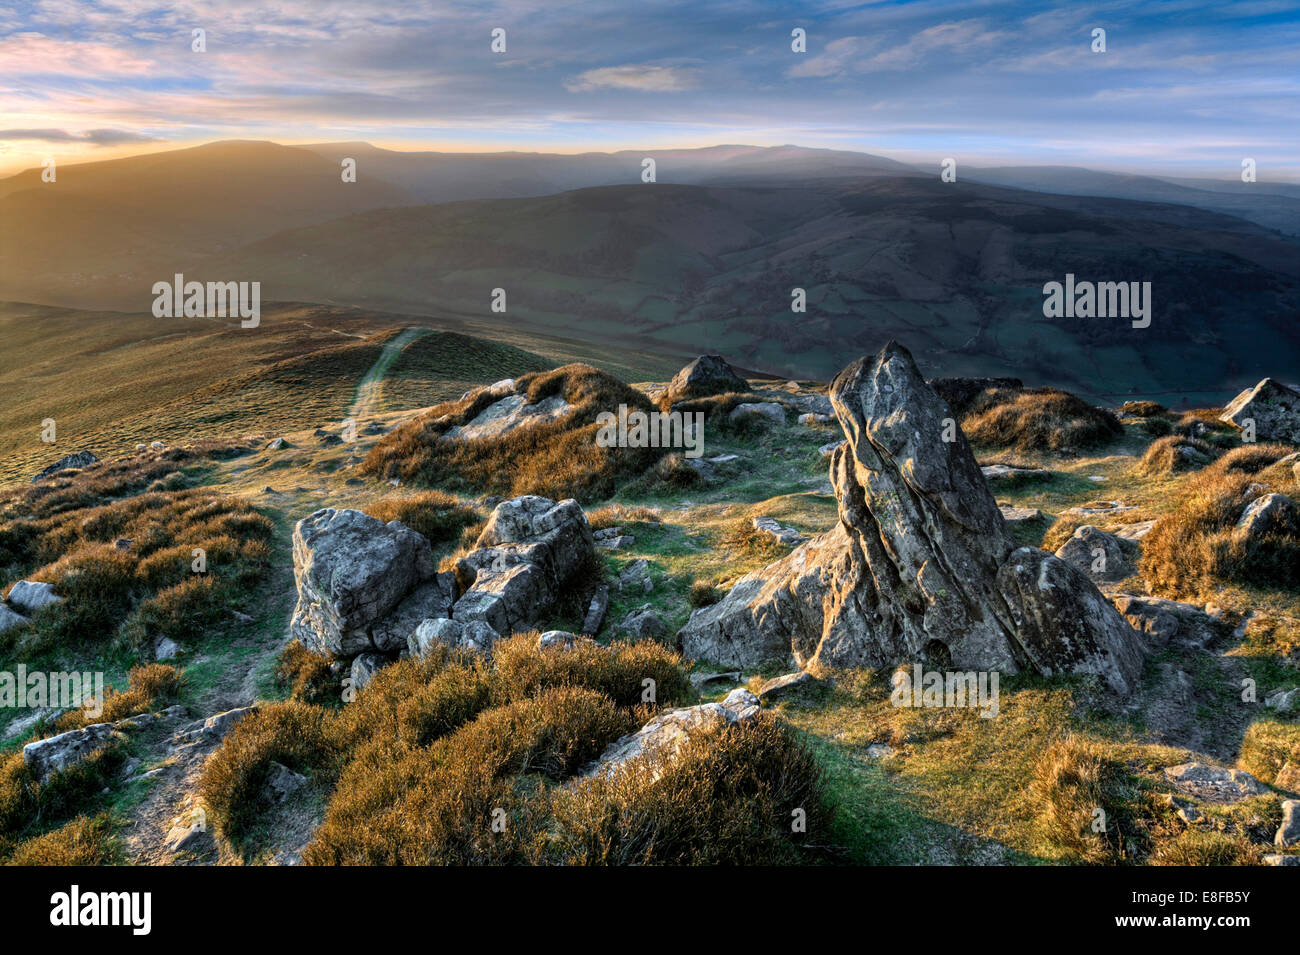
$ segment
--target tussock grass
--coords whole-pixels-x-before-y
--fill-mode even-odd
[[[76,818],[57,829],[35,837],[18,845],[4,863],[16,866],[98,866],[122,864],[125,860],[125,852],[116,837],[112,820],[106,813],[93,816],[83,816]],[[4,851],[0,848],[0,859]]]
[[[4,860],[4,852],[22,851],[25,843],[37,838],[96,805],[103,789],[115,778],[125,759],[118,743],[111,743],[106,748],[54,774],[43,783],[39,783],[19,752],[0,754],[0,861]],[[36,847],[33,851],[54,853],[56,838]]]
[[[1262,851],[1241,834],[1208,830],[1188,829],[1159,845],[1153,854],[1151,864],[1157,866],[1240,866],[1261,864]]]
[[[334,676],[331,667],[334,662],[331,658],[311,651],[295,638],[282,649],[277,660],[275,675],[278,682],[288,689],[291,699],[309,703],[324,704],[335,702],[340,698],[341,681]]]
[[[1293,767],[1300,767],[1300,724],[1285,723],[1271,720],[1259,720],[1249,726],[1242,742],[1239,760],[1241,767],[1265,783],[1273,784],[1279,771],[1289,762]]]
[[[152,464],[106,476],[91,468],[48,488],[37,485],[5,496],[0,529],[0,553],[9,583],[24,577],[50,583],[65,602],[37,613],[29,626],[10,632],[4,641],[30,654],[110,643],[141,649],[162,635],[181,640],[201,636],[234,595],[256,584],[269,561],[273,522],[239,499],[200,488],[171,491],[138,491]],[[206,573],[193,573],[194,549],[202,547],[206,556]],[[121,549],[114,543],[121,538],[131,542]]]
[[[827,798],[824,771],[797,735],[774,715],[766,712],[753,721],[734,728],[719,727],[694,735],[669,762],[656,755],[642,757],[613,777],[586,779],[571,790],[555,794],[558,854],[565,863],[588,865],[697,865],[806,864],[819,860],[831,830],[833,810]],[[797,817],[804,830],[794,831]]]
[[[1279,443],[1254,443],[1242,445],[1229,451],[1217,460],[1208,470],[1214,473],[1257,475],[1264,471],[1294,450],[1291,446]],[[1290,475],[1280,474],[1279,477],[1285,480]]]
[[[437,490],[427,490],[401,496],[385,498],[367,508],[367,513],[386,523],[396,520],[425,536],[434,547],[458,540],[466,529],[480,524],[481,518],[476,510],[461,503],[455,496]]]
[[[1106,444],[1124,432],[1114,412],[1091,405],[1074,395],[1057,389],[1040,388],[1026,390],[988,389],[977,398],[960,422],[963,430],[973,444],[990,447],[1008,447],[1027,452],[1046,449],[1056,452],[1073,452]]]
[[[518,635],[498,643],[495,649],[495,687],[500,697],[509,700],[521,699],[548,688],[560,686],[582,686],[600,691],[620,705],[629,707],[641,704],[647,678],[654,681],[655,701],[661,705],[674,705],[692,701],[695,694],[678,653],[653,640],[633,643],[616,642],[605,649],[591,641],[579,641],[571,650],[537,650],[537,632]]]
[[[1138,782],[1097,742],[1073,735],[1052,743],[1036,762],[1029,794],[1038,810],[1037,821],[1043,840],[1057,849],[1067,860],[1089,864],[1114,864],[1131,859],[1130,840],[1142,840],[1148,834],[1150,820],[1138,818],[1133,811],[1144,801]]]
[[[1294,587],[1300,584],[1300,535],[1283,527],[1249,538],[1235,527],[1249,503],[1243,496],[1252,479],[1244,473],[1201,473],[1188,480],[1186,498],[1171,512],[1160,519],[1143,543],[1140,571],[1154,592],[1176,597],[1193,597],[1210,593],[1224,581],[1234,580],[1258,586]]]
[[[531,493],[558,499],[574,497],[585,503],[610,497],[621,481],[646,472],[665,451],[659,448],[603,448],[596,445],[597,417],[601,412],[617,413],[620,404],[646,413],[654,409],[646,397],[612,376],[587,365],[575,364],[523,376],[516,381],[516,388],[527,393],[530,405],[559,394],[572,408],[563,418],[522,427],[501,436],[467,440],[442,440],[442,436],[454,426],[466,424],[495,400],[481,390],[462,400],[441,404],[381,440],[372,448],[362,466],[363,473],[456,490],[512,496]]]
[[[1150,477],[1161,477],[1192,470],[1209,463],[1215,453],[1207,442],[1181,435],[1170,435],[1153,441],[1135,467],[1139,474]]]
[[[182,694],[186,681],[184,674],[173,667],[160,663],[135,666],[128,675],[128,689],[123,692],[110,687],[106,688],[102,714],[92,717],[82,708],[74,709],[62,715],[56,723],[57,729],[61,732],[82,727],[92,723],[112,722],[159,709],[173,702]]]
[[[1165,407],[1157,402],[1146,400],[1126,401],[1120,406],[1120,413],[1127,416],[1146,418],[1164,415],[1168,413]]]

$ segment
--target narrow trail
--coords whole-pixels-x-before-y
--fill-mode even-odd
[[[378,358],[358,384],[355,399],[346,416],[359,423],[362,419],[373,412],[385,375],[401,353],[411,342],[430,333],[432,329],[421,327],[407,327],[389,342],[385,344]]]

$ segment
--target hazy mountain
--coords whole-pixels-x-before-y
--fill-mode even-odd
[[[33,171],[0,183],[5,240],[0,248],[0,299],[148,311],[152,283],[179,271],[196,280],[260,280],[263,299],[372,307],[679,354],[719,351],[745,367],[804,377],[825,377],[894,336],[928,368],[948,374],[1012,374],[1101,396],[1138,392],[1209,402],[1265,375],[1290,374],[1300,363],[1295,317],[1300,310],[1300,242],[1212,205],[1260,199],[1084,170],[965,170],[956,184],[874,156],[834,151],[734,146],[656,151],[658,183],[640,183],[641,151],[585,155],[398,153],[355,143],[302,148],[263,143],[220,144],[61,170],[57,185],[42,184]],[[1086,281],[1152,281],[1155,310],[1151,328],[1133,329],[1122,319],[1047,319],[1042,314],[1042,285],[1069,272]],[[358,160],[358,183],[340,182],[339,159]],[[478,193],[502,197],[427,205],[428,198]],[[807,291],[807,312],[791,312],[791,289]],[[504,315],[489,310],[496,287],[508,293]],[[976,182],[976,175],[1017,181],[1016,189]],[[1066,192],[1130,192],[1143,201]],[[1274,196],[1275,212],[1285,214],[1290,197]]]
[[[1300,185],[1264,182],[1248,183],[1227,180],[1177,179],[1100,172],[1078,167],[1053,166],[1021,167],[970,167],[959,170],[960,176],[974,181],[1057,194],[1098,196],[1185,205],[1235,216],[1292,235],[1300,235]]]

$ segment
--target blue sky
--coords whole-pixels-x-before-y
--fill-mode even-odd
[[[156,4],[142,0],[0,2],[0,173],[38,164],[46,156],[72,162],[234,137],[309,142],[362,139],[396,148],[570,151],[741,143],[806,145],[856,149],[929,164],[949,155],[971,164],[1076,164],[1108,169],[1234,177],[1244,156],[1257,159],[1261,178],[1300,181],[1300,0],[1172,0],[1162,3],[753,2],[749,1],[368,2],[336,0]],[[791,51],[793,28],[807,30],[807,53]],[[191,52],[192,29],[206,30],[207,53]],[[506,30],[506,53],[490,51],[492,29]],[[1092,29],[1106,29],[1106,53],[1092,53]]]

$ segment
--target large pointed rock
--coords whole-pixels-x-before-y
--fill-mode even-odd
[[[893,342],[872,359],[861,359],[838,374],[829,393],[848,442],[832,454],[831,476],[839,502],[840,524],[776,563],[742,579],[722,602],[695,612],[680,635],[685,653],[729,666],[748,667],[791,660],[801,667],[888,667],[917,660],[968,670],[1096,673],[1116,692],[1127,693],[1142,670],[1140,637],[1082,573],[1057,557],[1028,547],[1017,550],[963,434],[946,425],[954,417],[946,404],[925,382],[908,352]]]
[[[1221,420],[1246,428],[1248,423],[1253,421],[1255,438],[1262,440],[1300,443],[1300,392],[1271,378],[1265,378],[1253,387],[1238,394],[1225,408]]]

